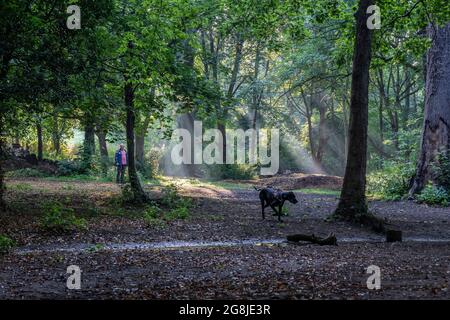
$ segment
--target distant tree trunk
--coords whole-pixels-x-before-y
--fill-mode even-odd
[[[58,117],[56,112],[54,112],[53,117],[52,137],[52,141],[53,147],[54,150],[56,155],[59,155],[61,151],[60,134],[59,124]]]
[[[234,96],[237,77],[239,73],[242,56],[242,52],[243,46],[244,41],[240,35],[237,35],[237,41],[235,47],[235,55],[231,77],[227,93],[227,100],[224,106],[219,119],[218,128],[222,135],[222,155],[223,163],[226,163],[226,156],[227,152],[226,143],[227,145],[226,136],[226,124],[228,116],[228,110]]]
[[[128,170],[129,180],[134,196],[134,201],[139,203],[140,202],[144,202],[148,200],[148,198],[142,187],[141,183],[137,174],[135,159],[135,121],[134,98],[134,92],[132,84],[125,76],[124,95],[126,111],[126,129],[128,161]]]
[[[95,127],[90,115],[86,114],[85,117],[86,117],[85,121],[84,132],[83,153],[83,157],[84,167],[87,171],[88,170],[92,169],[93,161],[93,156],[95,153]]]
[[[422,190],[428,180],[433,180],[431,165],[435,160],[438,153],[448,151],[450,147],[450,44],[450,23],[443,27],[429,26],[427,30],[428,37],[434,40],[431,47],[427,53],[427,71],[426,78],[424,118],[421,148],[416,170],[409,193],[410,197]]]
[[[325,147],[327,139],[326,126],[326,107],[322,106],[319,106],[319,137],[318,146],[315,158],[316,161],[321,164],[323,157]]]
[[[42,161],[43,159],[43,145],[42,128],[42,124],[41,119],[38,119],[37,122],[36,126],[37,132],[37,144],[38,142],[37,151],[37,155],[38,161]]]
[[[367,28],[366,23],[368,16],[366,13],[368,6],[373,4],[374,0],[360,0],[358,10],[356,16],[356,33],[355,46],[353,60],[349,128],[349,141],[346,166],[342,190],[337,208],[334,214],[336,218],[341,218],[347,220],[360,221],[360,216],[368,214],[367,202],[365,194],[366,180],[367,144],[368,116],[368,104],[369,72],[371,57],[371,44],[372,32]]]
[[[99,126],[97,126],[96,130],[96,134],[98,139],[100,155],[101,159],[102,169],[102,174],[106,176],[110,164],[108,150],[106,138],[107,134],[107,130],[104,129]]]
[[[311,103],[307,101],[306,95],[305,95],[303,90],[301,90],[302,99],[305,106],[305,114],[307,122],[308,134],[308,138],[310,147],[310,151],[313,158],[315,154],[315,149],[314,144],[312,130],[312,116]]]

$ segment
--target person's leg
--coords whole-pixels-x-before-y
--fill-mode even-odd
[[[120,183],[121,167],[122,166],[118,165],[116,166],[117,170],[116,183],[120,184],[118,183]]]
[[[121,165],[121,175],[120,179],[122,184],[124,183],[124,178],[125,166]]]

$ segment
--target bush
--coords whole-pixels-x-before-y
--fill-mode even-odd
[[[58,162],[58,168],[56,174],[59,176],[64,176],[81,175],[86,174],[86,167],[81,160],[63,160]]]
[[[16,244],[15,241],[8,237],[8,236],[0,234],[0,254],[4,254],[9,252]]]
[[[57,202],[50,202],[45,204],[43,208],[44,214],[40,222],[41,226],[42,227],[47,230],[60,232],[76,230],[81,229],[85,229],[87,224],[85,219],[76,217],[73,209],[64,207],[61,203]]]
[[[243,180],[247,180],[254,179],[257,174],[257,165],[241,164],[225,164],[219,165],[211,166],[209,173],[212,178],[217,179],[224,179]]]
[[[6,175],[7,177],[16,178],[39,177],[39,178],[43,177],[47,177],[49,175],[48,174],[42,171],[32,168],[23,168],[25,169],[20,169],[8,172]]]
[[[446,189],[440,186],[435,186],[431,184],[428,184],[422,191],[421,193],[416,196],[416,198],[417,202],[421,203],[425,203],[431,205],[448,206],[450,201],[450,196]]]
[[[193,206],[192,200],[188,198],[184,198],[179,195],[179,187],[175,184],[172,183],[162,188],[162,197],[160,201],[160,206],[155,204],[147,208],[147,209],[144,213],[143,220],[149,225],[159,225],[163,223],[163,220],[169,221],[177,219],[185,219],[189,217],[190,210]]]
[[[144,212],[143,217],[144,222],[149,226],[151,226],[162,227],[164,223],[161,217],[161,210],[155,205],[156,206],[151,206]]]
[[[141,170],[144,177],[148,179],[152,179],[158,176],[159,172],[159,163],[163,155],[163,153],[158,149],[151,149],[146,155],[142,170]]]
[[[414,173],[414,165],[408,163],[403,165],[395,164],[388,166],[383,170],[371,173],[367,177],[367,194],[379,197],[388,200],[399,200],[406,195],[409,189],[409,182]]]

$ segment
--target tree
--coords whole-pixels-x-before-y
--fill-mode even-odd
[[[369,72],[371,56],[372,31],[368,28],[366,24],[368,16],[366,12],[368,7],[373,4],[373,0],[360,0],[356,17],[356,33],[353,60],[349,128],[349,135],[347,161],[342,189],[339,202],[337,208],[334,213],[335,217],[347,220],[363,222],[363,217],[368,215],[367,199],[365,194],[366,186],[367,141],[368,119],[368,106]]]
[[[409,196],[413,197],[416,193],[420,192],[429,180],[434,180],[432,165],[437,159],[438,153],[447,153],[450,147],[450,55],[450,23],[441,27],[431,23],[427,28],[427,35],[432,41],[432,45],[427,54],[426,72],[425,105],[423,128],[420,152],[415,175],[412,181],[412,185],[409,192]]]

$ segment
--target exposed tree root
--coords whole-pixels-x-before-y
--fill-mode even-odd
[[[369,212],[360,212],[362,211],[355,212],[351,210],[350,211],[346,210],[337,210],[326,220],[331,221],[344,221],[349,222],[355,224],[361,225],[368,228],[377,233],[386,233],[386,227],[387,221],[380,218]]]

